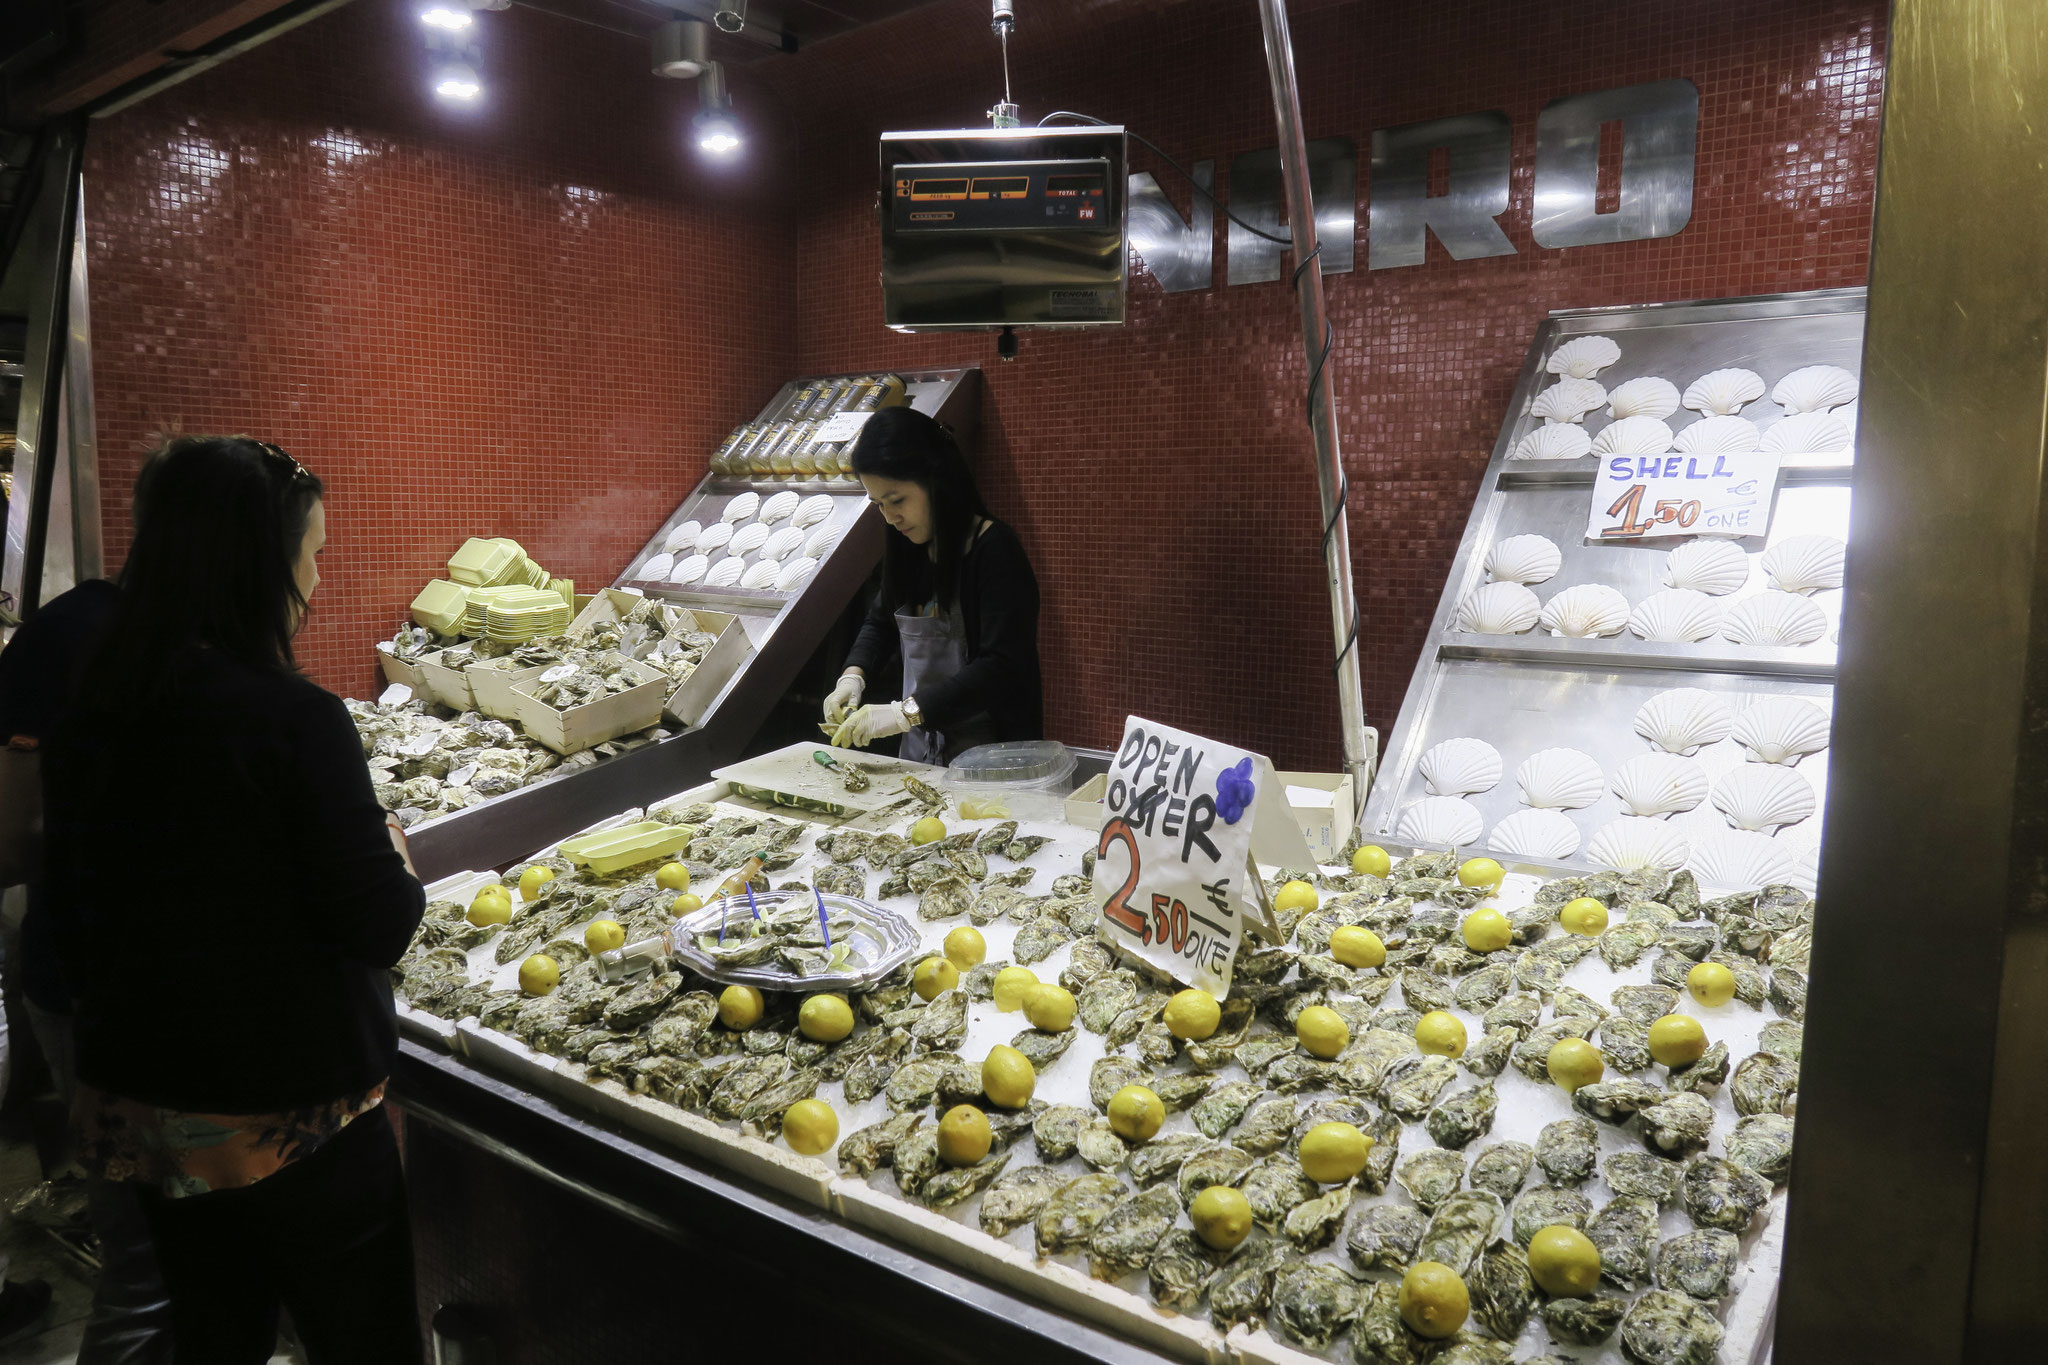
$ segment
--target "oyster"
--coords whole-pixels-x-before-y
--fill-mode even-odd
[[[1543,1128],[1535,1145],[1535,1160],[1551,1183],[1562,1186],[1576,1186],[1592,1176],[1599,1157],[1599,1134],[1592,1122],[1582,1117],[1573,1117],[1552,1122]]]
[[[1660,986],[1624,985],[1615,988],[1610,997],[1617,1013],[1646,1026],[1658,1018],[1676,1011],[1679,1001],[1679,993],[1672,988]]]
[[[1417,1261],[1438,1261],[1462,1276],[1469,1272],[1483,1249],[1497,1236],[1506,1219],[1502,1201],[1490,1192],[1478,1190],[1462,1190],[1450,1194],[1434,1212],[1416,1249]]]
[[[945,1167],[938,1153],[936,1128],[920,1127],[907,1134],[896,1146],[891,1163],[899,1189],[906,1197],[917,1198],[926,1181]]]
[[[1013,952],[1019,965],[1033,965],[1047,958],[1075,937],[1063,921],[1041,919],[1032,922],[1019,931],[1013,945]]]
[[[934,1103],[941,1085],[955,1069],[966,1067],[964,1062],[955,1052],[929,1052],[900,1065],[889,1078],[883,1092],[890,1107],[898,1112],[926,1108]]]
[[[1668,1080],[1673,1090],[1690,1092],[1711,1097],[1729,1077],[1729,1053],[1725,1042],[1716,1042],[1695,1062],[1668,1070]]]
[[[1404,1323],[1399,1312],[1398,1284],[1378,1280],[1364,1285],[1361,1308],[1352,1325],[1352,1358],[1356,1365],[1420,1365],[1437,1357],[1437,1345],[1414,1334]]]
[[[1759,1047],[1761,1051],[1775,1055],[1797,1065],[1801,1059],[1803,1048],[1803,1028],[1800,1024],[1784,1020],[1771,1020],[1763,1025],[1759,1031]]]
[[[849,1104],[862,1103],[879,1093],[898,1068],[910,1042],[908,1032],[901,1030],[882,1031],[872,1030],[843,1048],[820,1069],[829,1074],[838,1060],[847,1059],[842,1082],[843,1095]],[[848,1060],[848,1049],[865,1043],[869,1037],[877,1041]]]
[[[1737,1114],[1746,1116],[1782,1112],[1787,1101],[1798,1088],[1798,1064],[1770,1052],[1758,1052],[1747,1057],[1735,1068],[1730,1085],[1731,1095]]]
[[[1632,1115],[1670,1099],[1674,1092],[1663,1090],[1645,1081],[1625,1077],[1612,1081],[1603,1081],[1583,1086],[1572,1093],[1572,1104],[1580,1113],[1603,1122],[1616,1125],[1625,1124]]]
[[[634,1091],[680,1107],[700,1109],[708,1099],[714,1077],[695,1059],[669,1056],[644,1058],[634,1066],[629,1085]]]
[[[1203,1189],[1213,1185],[1236,1186],[1254,1165],[1253,1155],[1231,1144],[1216,1143],[1188,1156],[1180,1165],[1177,1178],[1177,1187],[1183,1206],[1191,1206],[1196,1195]]]
[[[1040,1159],[1051,1164],[1075,1155],[1081,1135],[1093,1121],[1094,1116],[1084,1109],[1070,1105],[1052,1105],[1037,1115],[1032,1124],[1033,1136]]]
[[[742,1108],[757,1096],[788,1077],[793,1068],[787,1057],[772,1054],[737,1060],[719,1073],[719,1080],[708,1101],[708,1109],[717,1118],[738,1119]]]
[[[1563,1225],[1582,1230],[1594,1211],[1591,1201],[1574,1189],[1554,1186],[1539,1186],[1525,1191],[1516,1199],[1511,1216],[1512,1240],[1526,1248],[1536,1232],[1547,1226]]]
[[[1060,973],[1059,984],[1078,995],[1085,985],[1106,973],[1116,969],[1116,956],[1106,945],[1093,938],[1082,938],[1075,943],[1066,966]]]
[[[1289,1141],[1297,1114],[1297,1102],[1288,1096],[1268,1096],[1253,1103],[1236,1132],[1232,1134],[1233,1143],[1258,1156],[1274,1152]]]
[[[1081,1248],[1088,1245],[1098,1227],[1124,1196],[1126,1187],[1112,1175],[1089,1174],[1067,1181],[1048,1199],[1034,1221],[1035,1243],[1040,1256]]]
[[[1148,1186],[1177,1173],[1185,1160],[1212,1145],[1211,1141],[1198,1133],[1183,1132],[1160,1135],[1139,1146],[1128,1158],[1128,1167],[1140,1186]]]
[[[1700,1229],[1663,1242],[1657,1252],[1654,1265],[1656,1283],[1660,1288],[1685,1294],[1692,1298],[1713,1301],[1727,1293],[1739,1252],[1739,1239],[1731,1232],[1715,1229]]]
[[[1210,1317],[1219,1331],[1227,1332],[1232,1327],[1257,1321],[1267,1310],[1275,1272],[1287,1257],[1284,1243],[1272,1241],[1245,1249],[1218,1273],[1209,1286]]]
[[[1514,978],[1512,963],[1496,960],[1459,979],[1454,988],[1455,1004],[1457,1008],[1474,1013],[1482,1013],[1498,1004],[1512,989]]]
[[[1513,1029],[1518,1038],[1525,1037],[1539,1025],[1543,1001],[1538,995],[1525,992],[1518,992],[1505,997],[1482,1016],[1482,1026],[1489,1033],[1502,1028]]]
[[[1759,1174],[1715,1157],[1699,1155],[1686,1165],[1681,1182],[1681,1195],[1688,1213],[1697,1226],[1739,1233],[1744,1232],[1770,1198],[1772,1183]]]
[[[1794,1134],[1793,1120],[1778,1114],[1758,1114],[1738,1119],[1733,1133],[1723,1141],[1728,1162],[1752,1172],[1775,1184],[1784,1182],[1789,1174]]]
[[[1210,1090],[1192,1106],[1191,1117],[1197,1129],[1204,1135],[1213,1139],[1219,1138],[1245,1116],[1246,1111],[1263,1093],[1262,1087],[1249,1082],[1227,1082]]]
[[[971,902],[971,889],[966,879],[956,874],[942,875],[921,888],[917,888],[913,874],[912,885],[921,892],[918,910],[919,918],[924,921],[935,921],[965,915]],[[931,866],[928,862],[919,866]]]
[[[1113,1281],[1143,1268],[1180,1215],[1181,1207],[1175,1191],[1166,1187],[1156,1187],[1133,1193],[1114,1206],[1096,1227],[1088,1243],[1091,1272],[1096,1278]]]
[[[1457,1065],[1452,1059],[1440,1055],[1417,1053],[1397,1059],[1387,1067],[1382,1079],[1382,1089],[1387,1109],[1411,1121],[1422,1119],[1457,1074]]]
[[[984,888],[969,904],[967,912],[970,923],[979,926],[983,926],[1013,912],[1024,900],[1022,893],[1015,888],[998,884],[992,884]]]
[[[1725,1330],[1706,1308],[1686,1296],[1654,1289],[1641,1296],[1624,1316],[1619,1327],[1623,1349],[1631,1360],[1643,1365],[1715,1365]]]
[[[781,1115],[792,1105],[814,1096],[820,1079],[816,1069],[799,1067],[737,1107],[733,1117],[744,1123],[762,1127],[771,1139],[781,1131]]]
[[[1139,991],[1138,979],[1129,971],[1115,970],[1096,976],[1085,984],[1078,993],[1076,1016],[1082,1028],[1097,1034],[1105,1033],[1120,1015],[1136,1003]]]
[[[1456,1008],[1457,1002],[1454,988],[1449,981],[1421,967],[1411,966],[1403,971],[1401,978],[1403,998],[1408,1007],[1426,1012]]]
[[[968,1023],[969,1001],[965,993],[954,990],[941,994],[923,1009],[910,1030],[912,1039],[928,1047],[946,1051],[958,1048],[965,1039]]]
[[[1105,1056],[1094,1063],[1090,1070],[1089,1091],[1091,1100],[1099,1110],[1106,1111],[1110,1101],[1119,1090],[1131,1085],[1145,1085],[1152,1074],[1138,1063],[1128,1058],[1113,1056]]]
[[[1540,1084],[1549,1084],[1548,1059],[1551,1049],[1566,1038],[1585,1039],[1597,1021],[1583,1016],[1567,1016],[1541,1025],[1528,1032],[1512,1053],[1511,1061],[1516,1070]]]
[[[1458,1152],[1433,1147],[1414,1154],[1399,1164],[1394,1177],[1424,1211],[1434,1211],[1458,1190],[1464,1179],[1466,1163]]]
[[[1506,1068],[1521,1037],[1512,1027],[1501,1027],[1488,1032],[1468,1048],[1459,1061],[1472,1076],[1484,1079],[1496,1078]]]
[[[1622,1289],[1634,1289],[1649,1280],[1651,1261],[1659,1231],[1658,1205],[1646,1199],[1618,1196],[1592,1216],[1582,1230],[1600,1253],[1602,1278]]]
[[[1554,994],[1550,1002],[1554,1018],[1587,1017],[1597,1022],[1607,1017],[1609,1010],[1584,993],[1571,986],[1561,986]]]
[[[1078,1035],[1071,1029],[1055,1033],[1050,1033],[1035,1029],[1026,1029],[1013,1037],[1008,1044],[1028,1058],[1036,1070],[1041,1072],[1064,1054]]]
[[[1430,1111],[1426,1120],[1426,1127],[1432,1138],[1440,1147],[1460,1149],[1491,1130],[1498,1105],[1498,1097],[1492,1084],[1482,1083],[1447,1098]]]
[[[1286,1034],[1272,1033],[1253,1036],[1245,1040],[1236,1051],[1236,1059],[1250,1075],[1261,1076],[1276,1059],[1294,1052],[1297,1045],[1291,1033]]]
[[[1807,980],[1804,974],[1789,967],[1773,967],[1769,975],[1768,998],[1774,1009],[1785,1019],[1803,1020],[1807,993]]]
[[[1116,1133],[1106,1118],[1096,1117],[1080,1132],[1077,1142],[1077,1150],[1083,1161],[1097,1170],[1110,1171],[1120,1168],[1130,1154],[1130,1145]]]
[[[1360,1284],[1342,1270],[1325,1262],[1294,1261],[1283,1264],[1275,1274],[1271,1292],[1270,1320],[1286,1338],[1314,1351],[1325,1350],[1362,1310],[1364,1296]]]
[[[1716,951],[1708,955],[1707,961],[1728,967],[1735,980],[1735,993],[1737,1000],[1760,1010],[1768,997],[1768,985],[1764,973],[1748,957],[1725,951]]]
[[[1204,1097],[1215,1084],[1214,1076],[1199,1073],[1174,1073],[1157,1077],[1151,1087],[1160,1099],[1166,1112],[1173,1113],[1187,1109]]]
[[[1642,1140],[1649,1150],[1661,1155],[1686,1156],[1704,1150],[1711,1132],[1714,1117],[1712,1108],[1704,1098],[1690,1093],[1679,1093],[1640,1112],[1638,1117]]]
[[[1244,1042],[1254,1018],[1255,1006],[1248,1000],[1234,996],[1222,1003],[1218,1028],[1208,1039],[1188,1042],[1184,1050],[1190,1062],[1200,1071],[1214,1071],[1234,1060],[1239,1046]]]
[[[1355,1037],[1340,1057],[1332,1084],[1334,1088],[1353,1094],[1380,1095],[1387,1072],[1398,1059],[1415,1055],[1419,1050],[1412,1035],[1378,1028],[1370,1028]]]
[[[866,878],[860,867],[853,865],[835,865],[816,870],[813,875],[813,886],[819,891],[857,899],[864,899],[866,894]]]
[[[1461,1331],[1443,1345],[1441,1350],[1430,1357],[1430,1365],[1512,1365],[1513,1349],[1511,1344],[1473,1335]]]
[[[1346,1251],[1359,1270],[1404,1270],[1414,1262],[1416,1248],[1427,1226],[1427,1218],[1414,1208],[1390,1203],[1367,1205],[1352,1222],[1346,1237]]]
[[[1384,1111],[1362,1127],[1362,1131],[1373,1143],[1358,1179],[1362,1187],[1375,1195],[1383,1193],[1392,1174],[1398,1157],[1403,1125],[1398,1116]]]
[[[1258,1224],[1269,1231],[1278,1231],[1292,1210],[1317,1196],[1317,1186],[1306,1177],[1297,1161],[1290,1155],[1276,1153],[1267,1157],[1247,1173],[1240,1186]]]
[[[1680,1163],[1641,1152],[1622,1152],[1607,1158],[1602,1165],[1602,1174],[1615,1194],[1646,1198],[1660,1204],[1670,1199],[1676,1192],[1684,1168]]]
[[[1649,1047],[1648,1026],[1636,1020],[1617,1016],[1603,1020],[1596,1032],[1598,1046],[1607,1064],[1617,1072],[1626,1074],[1646,1071],[1653,1061]]]
[[[1306,1090],[1329,1088],[1337,1075],[1337,1064],[1295,1052],[1291,1052],[1278,1058],[1265,1070],[1264,1078],[1268,1088],[1283,1094],[1291,1094]]]
[[[947,1169],[930,1176],[919,1191],[918,1198],[929,1207],[938,1210],[949,1208],[986,1189],[1004,1170],[1012,1159],[1009,1153],[992,1152],[982,1160],[969,1166]]]
[[[1329,1245],[1335,1238],[1344,1216],[1351,1207],[1356,1189],[1355,1182],[1346,1182],[1296,1206],[1287,1213],[1282,1228],[1285,1237],[1297,1250],[1307,1253]]]
[[[1552,1299],[1543,1306],[1542,1314],[1546,1328],[1553,1340],[1584,1346],[1598,1345],[1610,1338],[1629,1307],[1625,1299],[1604,1296],[1584,1299],[1570,1298]]]
[[[896,1147],[925,1120],[921,1113],[911,1112],[898,1115],[850,1134],[838,1144],[837,1154],[842,1172],[858,1178],[866,1178],[877,1169],[891,1164]]]
[[[1146,1265],[1148,1284],[1154,1299],[1161,1307],[1175,1312],[1190,1313],[1196,1308],[1217,1268],[1218,1258],[1190,1230],[1177,1228],[1168,1234],[1151,1253]]]
[[[1493,1143],[1481,1151],[1470,1166],[1469,1181],[1473,1188],[1488,1191],[1505,1201],[1513,1199],[1523,1186],[1533,1165],[1534,1151],[1528,1144],[1511,1141]]]
[[[1539,1295],[1524,1252],[1511,1241],[1496,1241],[1484,1251],[1467,1279],[1472,1314],[1486,1330],[1506,1342],[1514,1342],[1539,1304]]]

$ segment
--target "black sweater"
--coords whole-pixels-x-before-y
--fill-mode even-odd
[[[327,1101],[366,1089],[388,1077],[397,1043],[388,969],[409,945],[424,908],[424,890],[392,848],[352,721],[339,699],[304,679],[253,670],[209,650],[190,649],[168,662],[169,685],[149,707],[112,716],[73,710],[44,756],[47,866],[53,920],[66,973],[77,989],[77,1062],[82,1081],[123,1096],[190,1112],[263,1113]]]
[[[1013,529],[991,520],[961,561],[957,586],[965,625],[967,664],[956,677],[918,688],[917,699],[926,724],[939,731],[984,711],[990,716],[997,740],[1025,740],[1043,738],[1043,699],[1038,643],[1039,592],[1032,567]],[[878,592],[845,663],[873,676],[877,667],[900,652],[900,637],[894,614],[897,605]],[[912,589],[928,594],[928,584],[918,583]]]

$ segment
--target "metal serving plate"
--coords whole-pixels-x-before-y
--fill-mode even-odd
[[[728,984],[750,985],[765,990],[803,992],[871,989],[901,967],[919,950],[919,931],[898,913],[866,901],[841,895],[808,891],[755,892],[754,904],[764,911],[797,901],[813,906],[821,896],[828,914],[845,914],[854,921],[844,940],[850,943],[857,970],[801,976],[783,967],[724,967],[696,944],[698,935],[717,935],[723,922],[729,934],[752,914],[745,897],[725,897],[681,918],[671,930],[674,957],[702,977]]]

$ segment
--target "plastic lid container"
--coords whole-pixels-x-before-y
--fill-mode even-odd
[[[979,746],[958,756],[947,772],[951,784],[996,787],[1011,790],[1064,791],[1070,784],[1078,759],[1066,746],[1054,740],[1000,742]]]

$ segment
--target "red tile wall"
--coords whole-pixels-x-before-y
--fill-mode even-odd
[[[249,432],[283,444],[328,483],[329,549],[299,659],[322,685],[353,696],[377,685],[373,646],[403,620],[409,600],[469,534],[510,535],[556,575],[605,585],[701,475],[705,453],[740,412],[758,408],[793,366],[790,279],[762,264],[787,258],[789,233],[759,161],[705,173],[683,138],[695,90],[648,76],[644,45],[522,8],[480,17],[486,104],[465,113],[440,108],[427,92],[424,50],[408,4],[363,0],[91,127],[86,182],[95,377],[110,566],[118,566],[128,544],[127,490],[153,430]]]

